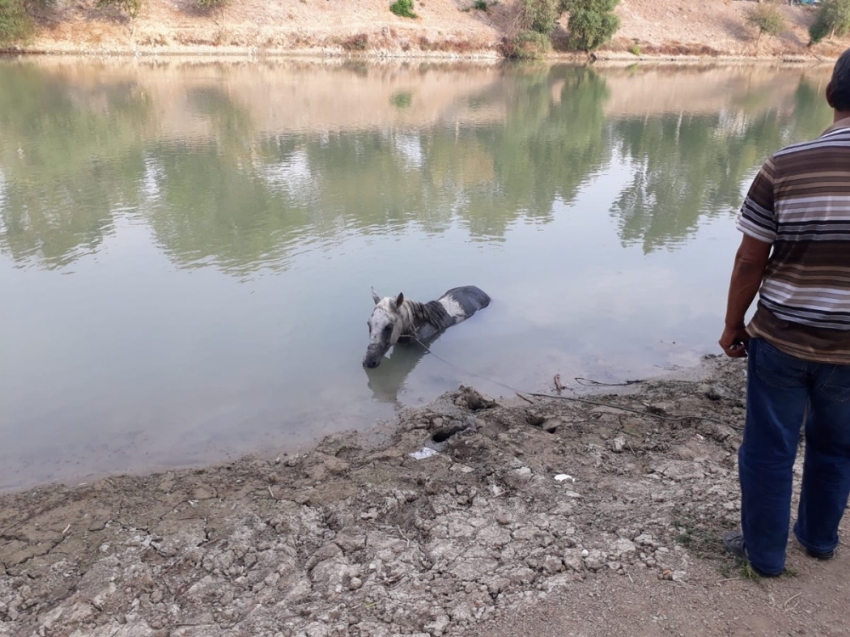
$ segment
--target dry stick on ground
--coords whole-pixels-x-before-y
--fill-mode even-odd
[[[728,426],[739,431],[743,428],[728,424],[714,418],[697,415],[675,416],[669,416],[616,405],[616,404],[574,397],[531,392],[523,392],[510,385],[467,370],[435,354],[420,340],[414,336],[414,340],[429,354],[433,356],[438,360],[464,373],[511,390],[519,397],[530,404],[535,403],[522,394],[534,397],[568,401],[604,407],[632,413],[670,422],[679,422],[692,419],[705,421]]]
[[[615,404],[574,397],[570,397],[539,393],[528,393],[528,395],[540,398],[545,398],[575,402],[614,409],[623,411],[670,422],[678,422],[692,419],[705,421],[728,426],[734,429],[740,429],[740,427],[728,424],[714,418],[694,414],[682,416],[668,416],[632,408],[619,406]]]
[[[555,374],[554,378],[554,382],[556,389],[559,393],[565,389],[560,380],[560,374]]]

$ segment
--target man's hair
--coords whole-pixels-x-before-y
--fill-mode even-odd
[[[839,58],[835,65],[830,85],[831,106],[837,111],[846,112],[850,112],[850,49],[847,49]]]

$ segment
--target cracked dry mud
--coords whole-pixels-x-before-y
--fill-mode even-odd
[[[553,600],[562,590],[580,591],[587,604],[637,581],[670,590],[687,582],[694,568],[734,577],[735,562],[721,555],[717,534],[737,525],[739,511],[735,452],[743,419],[743,366],[738,362],[706,359],[696,380],[653,380],[616,395],[588,397],[593,400],[637,409],[637,414],[599,405],[554,400],[491,402],[468,388],[449,393],[427,408],[405,410],[393,421],[389,442],[366,447],[354,433],[329,436],[311,453],[272,460],[248,458],[223,466],[146,476],[114,477],[78,487],[50,486],[0,498],[0,636],[147,637],[287,636],[298,637],[491,634],[520,611]],[[441,452],[420,461],[409,456],[428,442]],[[596,635],[590,621],[571,635]]]

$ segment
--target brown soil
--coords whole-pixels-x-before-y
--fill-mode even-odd
[[[272,3],[261,0],[232,0],[222,9],[210,13],[198,12],[194,0],[147,0],[140,16],[132,22],[115,11],[95,9],[94,0],[78,0],[60,4],[42,17],[39,35],[22,50],[36,52],[106,54],[112,53],[161,54],[236,54],[263,55],[300,53],[340,56],[476,56],[499,57],[504,42],[517,32],[517,11],[514,0],[489,0],[487,12],[474,9],[472,0],[423,0],[415,2],[416,19],[400,18],[389,12],[390,0],[282,0]],[[740,0],[678,0],[672,3],[655,0],[622,0],[617,10],[623,24],[614,41],[600,52],[600,57],[627,60],[649,57],[758,57],[796,59],[831,58],[848,46],[848,41],[835,41],[808,48],[807,28],[813,18],[813,9],[796,6],[781,6],[789,27],[780,37],[763,37],[757,47],[754,29],[745,20],[754,3]],[[563,25],[555,34],[556,47],[563,51],[567,35]]]
[[[426,408],[404,411],[387,429],[388,441],[371,447],[351,433],[328,437],[311,453],[268,461],[248,458],[225,466],[138,477],[115,477],[77,487],[53,486],[0,497],[0,636],[149,637],[325,636],[530,635],[846,635],[846,555],[827,563],[815,562],[789,546],[790,576],[768,581],[751,580],[720,548],[718,534],[738,524],[736,453],[743,414],[744,366],[738,362],[709,358],[693,378],[645,382],[615,395],[590,397],[593,403],[547,399],[501,405],[462,387]],[[420,461],[410,456],[425,444],[440,452]]]

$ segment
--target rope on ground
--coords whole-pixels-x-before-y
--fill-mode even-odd
[[[534,404],[527,396],[572,402],[607,408],[635,414],[669,422],[679,422],[687,420],[700,420],[726,426],[740,430],[740,427],[723,422],[718,419],[699,415],[671,416],[659,413],[622,406],[607,402],[575,397],[524,391],[502,382],[466,369],[434,353],[413,334],[410,338],[421,346],[426,352],[438,360],[468,376],[472,376],[512,391],[520,398],[527,402]],[[645,381],[627,381],[624,385],[640,383]]]
[[[585,386],[603,386],[607,387],[628,386],[645,382],[644,380],[626,380],[625,382],[617,383],[608,383],[580,377],[575,377],[574,380],[579,384]]]

